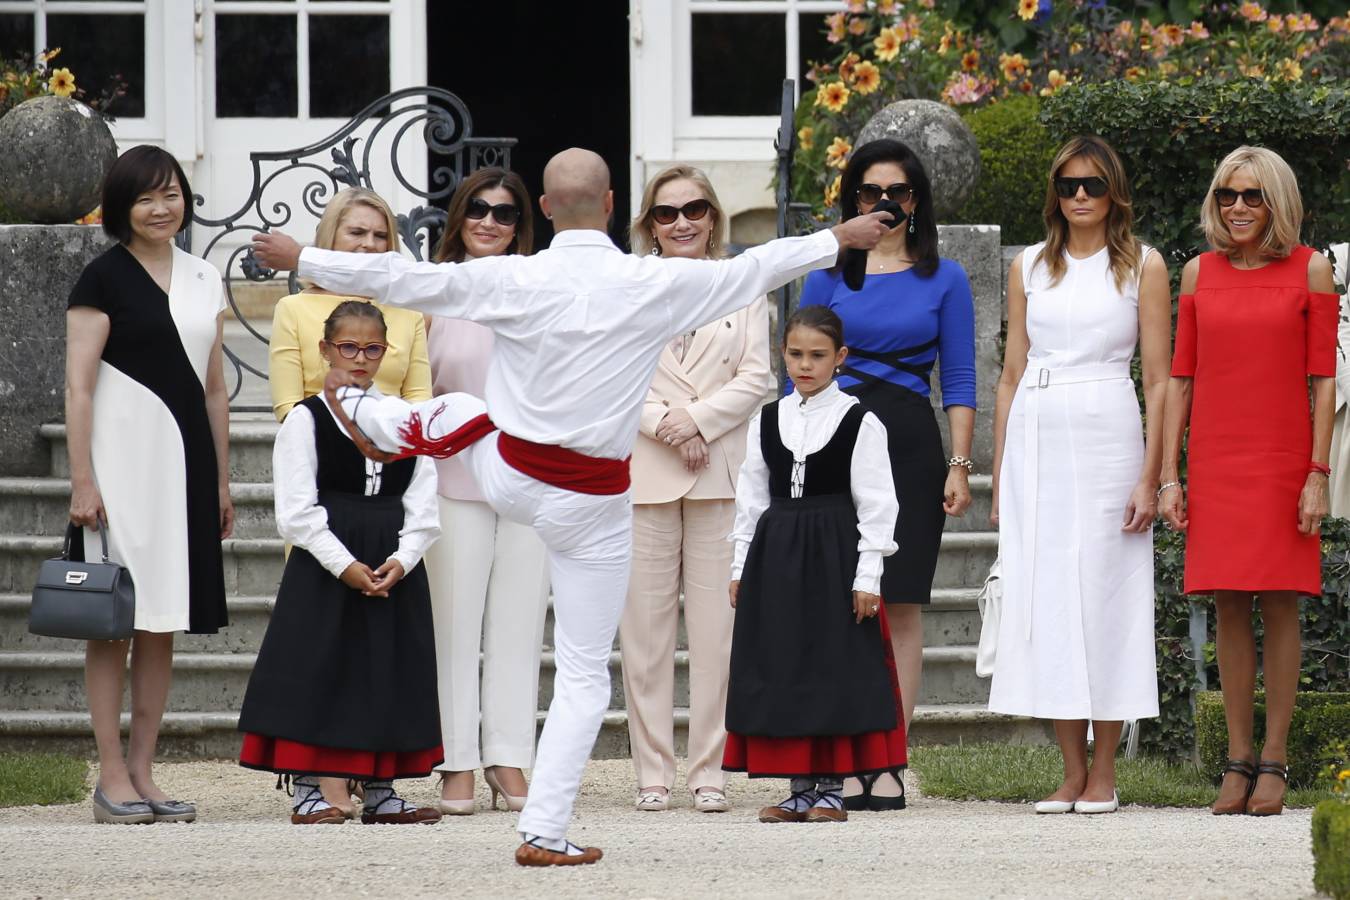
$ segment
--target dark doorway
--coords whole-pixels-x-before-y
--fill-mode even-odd
[[[492,0],[488,2],[436,2],[427,4],[428,77],[430,84],[453,92],[467,103],[477,135],[516,137],[520,142],[512,152],[512,168],[523,177],[536,201],[536,244],[541,249],[552,237],[551,225],[538,214],[537,199],[542,190],[541,171],[552,154],[573,145],[595,150],[609,163],[616,206],[610,232],[619,245],[626,248],[630,166],[628,0],[592,0],[586,3],[540,3],[535,0]]]

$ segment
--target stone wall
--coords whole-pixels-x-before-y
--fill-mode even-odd
[[[106,248],[110,241],[98,226],[56,225],[0,225],[0,322],[5,330],[0,346],[0,434],[5,435],[0,447],[0,476],[49,474],[50,450],[39,436],[39,425],[64,418],[65,317],[67,297],[84,266]]]
[[[939,254],[960,263],[969,278],[975,305],[975,349],[977,388],[977,411],[971,458],[975,461],[975,473],[986,474],[991,473],[993,456],[993,415],[996,389],[1002,362],[999,340],[1003,321],[1005,267],[1000,242],[1000,228],[995,225],[939,225]],[[932,378],[933,397],[946,451],[951,452],[946,416],[941,413],[941,394],[939,378],[941,358]]]

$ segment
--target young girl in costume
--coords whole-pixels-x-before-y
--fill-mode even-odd
[[[757,777],[791,778],[790,796],[758,813],[761,822],[846,821],[841,780],[890,772],[898,778],[906,763],[906,741],[891,643],[878,596],[883,558],[895,551],[894,526],[898,510],[883,425],[853,397],[840,392],[833,378],[847,355],[840,318],[824,306],[802,308],[787,321],[783,354],[795,390],[783,400],[768,404],[749,425],[746,459],[739,473],[730,600],[736,609],[726,719],[728,734],[723,768]]]
[[[417,564],[439,535],[435,469],[430,458],[407,459],[385,464],[365,459],[337,424],[321,395],[303,400],[290,411],[276,437],[273,462],[276,515],[280,535],[293,545],[241,712],[241,765],[291,776],[294,789],[293,824],[339,824],[356,815],[348,797],[326,797],[318,784],[321,776],[355,780],[364,784],[363,824],[435,823],[441,813],[407,803],[394,791],[392,779],[427,776],[442,760],[431,611],[425,569]],[[344,301],[326,318],[320,352],[330,367],[350,372],[369,390],[387,348],[386,325],[378,307],[362,301]]]

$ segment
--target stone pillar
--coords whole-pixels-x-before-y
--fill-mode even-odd
[[[1000,228],[995,225],[940,225],[939,230],[939,254],[962,265],[970,281],[975,309],[975,350],[977,389],[977,413],[972,448],[976,474],[990,474],[993,462],[993,416],[997,383],[1002,365],[1000,338],[1004,315],[1004,279],[1006,274],[1000,244]],[[946,450],[951,452],[946,417],[941,411],[941,390],[938,376],[941,366],[941,357],[932,380],[933,398]]]
[[[0,432],[6,439],[0,443],[0,476],[50,474],[49,448],[39,435],[39,425],[64,418],[66,307],[69,292],[86,264],[106,249],[110,241],[100,227],[71,225],[0,225],[0,321],[5,331],[0,346]]]

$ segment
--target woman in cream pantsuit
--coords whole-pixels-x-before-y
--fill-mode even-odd
[[[767,302],[761,298],[749,307],[675,338],[664,350],[645,403],[631,465],[634,512],[634,547],[630,585],[620,630],[631,749],[638,786],[638,810],[666,810],[675,778],[674,727],[674,664],[681,589],[689,647],[690,714],[686,781],[699,811],[718,812],[728,809],[721,761],[726,737],[724,718],[733,616],[724,592],[734,549],[727,539],[735,517],[735,479],[744,456],[747,422],[770,388]],[[630,234],[634,252],[702,259],[721,255],[728,226],[710,182],[699,169],[674,165],[657,174],[648,185]]]

